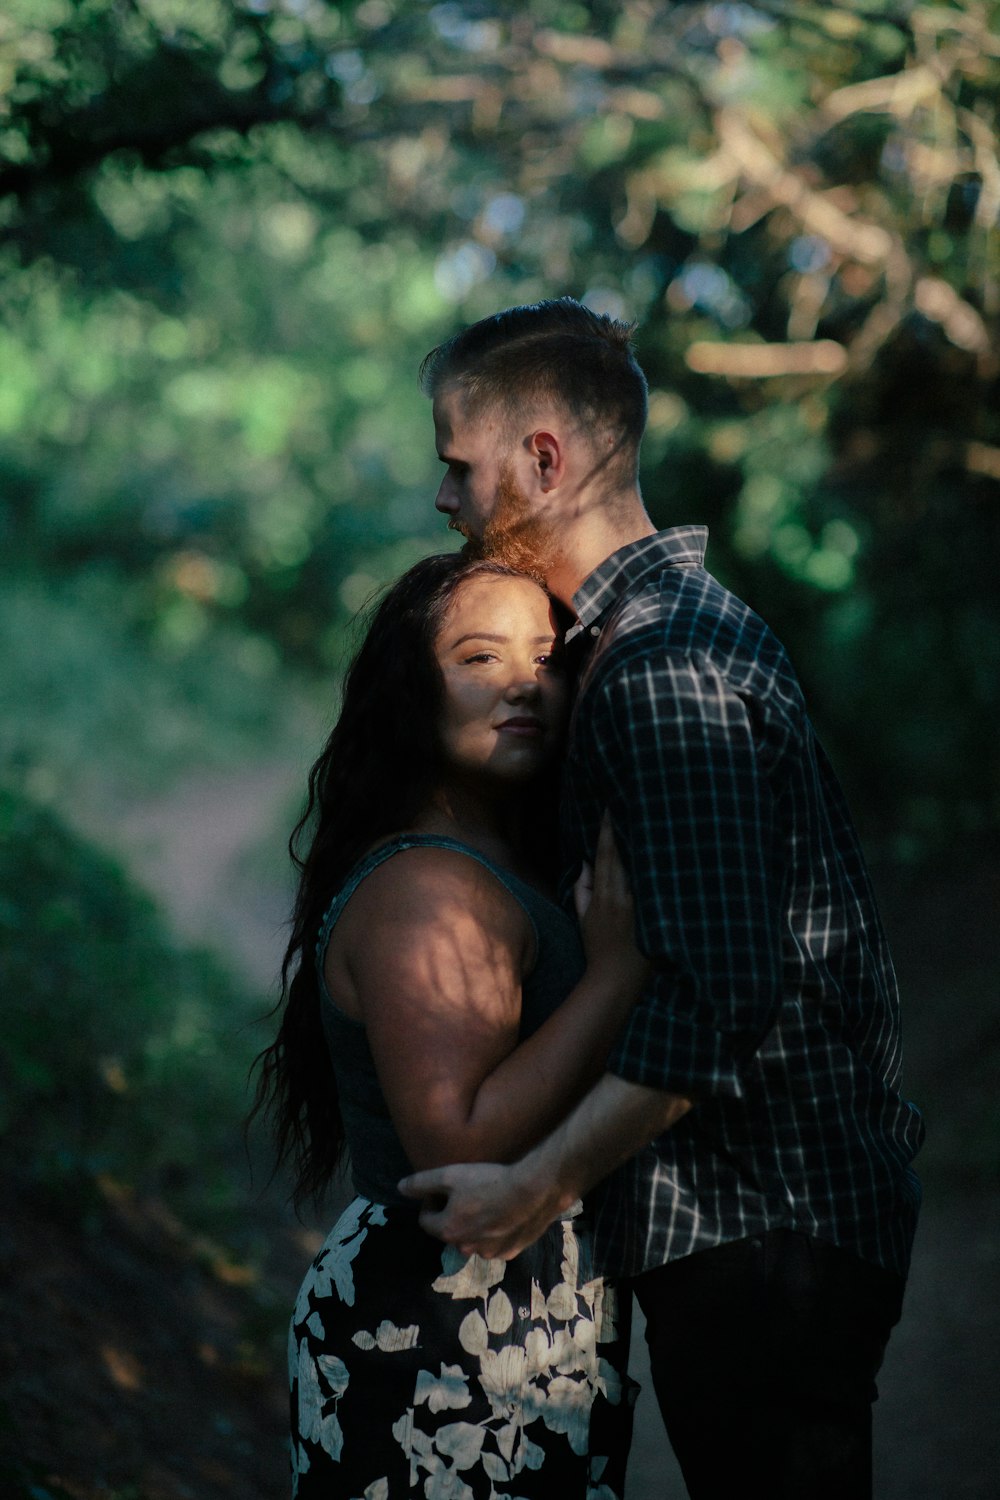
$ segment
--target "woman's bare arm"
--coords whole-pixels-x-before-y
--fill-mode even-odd
[[[642,984],[638,955],[626,959],[622,913],[616,930],[613,892],[600,891],[594,963],[566,1000],[528,1040],[518,1045],[522,977],[534,960],[532,927],[522,907],[485,868],[461,853],[434,848],[405,850],[377,869],[355,893],[337,927],[325,967],[333,994],[347,971],[356,1008],[365,1025],[386,1100],[405,1150],[417,1168],[462,1161],[510,1161],[525,1153],[565,1116],[600,1074],[612,1042]]]

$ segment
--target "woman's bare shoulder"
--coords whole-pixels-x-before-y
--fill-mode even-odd
[[[495,873],[473,854],[438,845],[415,845],[399,849],[370,872],[353,893],[344,912],[344,919],[363,924],[370,931],[383,929],[386,924],[404,929],[480,925],[494,940],[506,933],[520,941],[531,925],[527,912]]]

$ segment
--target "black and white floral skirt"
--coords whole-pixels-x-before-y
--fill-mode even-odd
[[[346,1209],[306,1274],[289,1330],[293,1493],[300,1500],[394,1500],[408,1495],[433,1500],[616,1500],[622,1497],[636,1386],[627,1378],[629,1304],[617,1308],[615,1287],[593,1274],[588,1236],[567,1219],[552,1225],[541,1240],[510,1262],[464,1256],[421,1231],[413,1206],[382,1206],[359,1196]]]

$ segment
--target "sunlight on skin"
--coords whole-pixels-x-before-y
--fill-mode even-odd
[[[500,790],[493,778],[525,785],[554,754],[568,714],[568,690],[553,654],[559,639],[549,600],[543,590],[529,580],[475,576],[456,592],[435,643],[435,656],[445,684],[441,731],[445,768],[441,790],[446,796],[451,785],[471,781],[478,796],[494,803]]]
[[[324,970],[329,991],[341,1010],[366,1024],[375,1061],[404,1147],[414,1164],[495,1155],[497,1120],[480,1123],[476,1107],[480,1086],[517,1045],[521,1006],[521,978],[534,961],[534,934],[524,910],[491,873],[461,854],[416,848],[401,853],[375,871],[352,896],[338,922],[326,954]],[[434,644],[444,690],[440,729],[444,768],[430,811],[431,825],[489,849],[498,838],[523,787],[555,753],[565,726],[568,694],[553,654],[558,638],[548,595],[528,579],[478,575],[456,590]],[[505,1131],[504,1155],[515,1154],[535,1137],[521,1128]]]
[[[612,1039],[644,980],[645,964],[633,948],[633,908],[620,864],[606,865],[591,913],[599,938],[585,974],[562,1007],[520,1046],[521,982],[535,961],[535,932],[526,911],[491,871],[459,851],[417,847],[398,852],[364,879],[338,918],[324,960],[325,983],[336,1006],[365,1026],[377,1071],[401,1142],[413,1165],[515,1159],[555,1125],[597,1075]],[[415,830],[453,836],[516,870],[523,791],[558,748],[565,726],[568,691],[554,654],[557,638],[548,595],[527,579],[477,575],[457,589],[434,644],[444,688],[440,725],[443,767],[437,788],[416,820]],[[606,857],[615,849],[609,827]]]

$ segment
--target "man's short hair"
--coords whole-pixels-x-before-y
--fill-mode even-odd
[[[419,367],[421,388],[433,398],[446,388],[455,387],[463,394],[466,415],[476,415],[485,410],[498,410],[503,418],[516,419],[528,404],[542,398],[556,399],[588,431],[611,429],[616,435],[616,463],[633,478],[647,415],[647,382],[632,350],[633,325],[592,311],[572,298],[566,297],[508,309],[475,323],[432,350]]]

